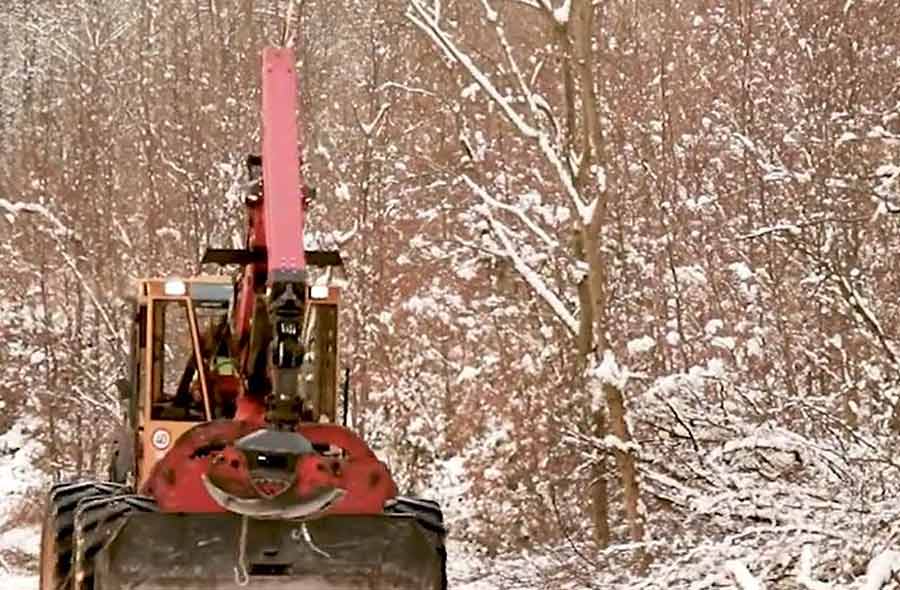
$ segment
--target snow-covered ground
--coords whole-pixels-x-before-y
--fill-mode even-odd
[[[34,463],[42,448],[33,433],[37,431],[37,423],[28,419],[20,419],[6,432],[0,435],[0,590],[36,590],[38,582],[35,573],[10,562],[9,556],[15,556],[19,559],[31,557],[35,562],[39,553],[40,537],[38,528],[34,526],[18,526],[14,521],[18,510],[31,494],[39,493],[46,485],[46,477],[35,468]]]
[[[7,573],[0,575],[0,586],[5,590],[36,590],[38,586],[38,579],[37,575],[28,575],[13,573]]]
[[[37,527],[22,527],[12,529],[0,534],[0,573],[0,587],[4,590],[36,590],[38,586],[38,578],[35,573],[9,564],[1,557],[11,551],[21,554],[31,555],[36,559],[39,553],[40,535]]]
[[[39,425],[36,420],[25,418],[19,420],[5,433],[0,434],[0,499],[0,530],[4,529],[8,519],[12,516],[11,512],[15,510],[27,496],[44,487],[47,479],[35,466],[35,461],[43,449],[43,444],[36,440],[35,433],[39,431]]]

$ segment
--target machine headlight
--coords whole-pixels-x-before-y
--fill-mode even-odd
[[[314,285],[310,287],[310,298],[316,300],[327,299],[329,294],[329,289],[327,285]]]
[[[164,293],[168,296],[184,296],[187,290],[185,282],[178,279],[169,279],[164,285]]]

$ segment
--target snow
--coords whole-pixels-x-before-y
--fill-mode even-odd
[[[382,104],[377,113],[373,118],[371,122],[367,123],[359,122],[360,126],[365,136],[371,136],[380,123],[390,107],[390,104]]]
[[[797,581],[799,585],[807,590],[832,590],[833,586],[815,579],[812,574],[812,569],[814,561],[813,548],[809,543],[803,546],[799,563]]]
[[[731,560],[725,563],[726,570],[733,576],[738,585],[741,590],[764,590],[764,585],[752,575],[745,563],[738,560]]]
[[[665,337],[666,342],[671,346],[676,347],[681,343],[681,338],[678,332],[674,331],[668,331]]]
[[[844,132],[839,138],[836,142],[837,147],[846,143],[851,142],[859,140],[859,136],[857,134],[850,132]]]
[[[707,284],[706,274],[705,270],[697,264],[677,267],[675,269],[675,274],[678,280],[688,286],[697,286],[701,287]]]
[[[592,409],[595,411],[606,404],[604,386],[609,385],[619,389],[624,389],[627,382],[628,376],[627,372],[620,367],[613,352],[606,349],[599,364],[595,366],[591,372]]]
[[[456,379],[456,383],[459,384],[475,379],[480,373],[480,370],[474,367],[466,366],[461,370]]]
[[[724,324],[722,320],[717,318],[715,318],[708,321],[704,329],[705,333],[709,336],[714,336],[723,328]]]
[[[802,232],[799,226],[793,224],[783,223],[760,228],[752,232],[741,237],[741,239],[752,239],[779,233],[787,233],[793,235],[800,235]]]
[[[719,358],[712,358],[707,361],[707,371],[706,376],[719,379],[723,379],[727,376],[726,365],[725,361]]]
[[[710,342],[711,346],[731,351],[736,347],[736,340],[731,337],[718,336],[711,339]]]
[[[0,498],[6,499],[0,506],[0,522],[5,522],[14,506],[34,490],[42,488],[47,478],[39,473],[34,466],[34,461],[43,449],[43,445],[35,439],[34,434],[41,428],[35,419],[19,419],[7,433],[0,435]]]
[[[740,280],[746,281],[754,277],[756,275],[754,273],[746,263],[742,262],[736,262],[729,265],[729,267]]]
[[[553,17],[555,21],[558,25],[565,25],[569,22],[571,7],[571,0],[564,0],[562,4],[557,8],[553,12]]]
[[[570,0],[482,0],[479,16],[461,19],[443,0],[406,0],[420,39],[436,48],[425,69],[400,63],[409,40],[379,35],[378,11],[334,23],[366,35],[344,35],[309,83],[317,157],[310,176],[337,196],[315,204],[336,227],[361,219],[347,271],[357,289],[377,287],[379,298],[350,296],[349,365],[370,357],[363,380],[401,443],[413,480],[426,480],[449,505],[452,588],[575,588],[544,573],[567,568],[589,588],[792,588],[850,590],[880,588],[898,570],[895,446],[897,308],[894,277],[897,217],[869,215],[897,208],[897,112],[889,74],[898,57],[889,19],[868,18],[894,9],[845,0],[815,14],[815,30],[773,0],[755,3],[739,15],[704,2],[678,8],[671,19],[640,19],[641,38],[665,40],[675,31],[672,55],[657,64],[659,44],[608,35],[610,27],[595,18],[589,62],[605,95],[616,98],[636,79],[675,82],[673,145],[663,146],[660,100],[637,101],[625,121],[611,121],[617,104],[568,96],[561,74],[568,56],[552,36],[527,34],[538,19],[577,36]],[[44,293],[34,285],[58,272],[65,284],[44,307],[13,314],[0,328],[28,333],[0,350],[7,372],[21,371],[8,395],[29,395],[36,369],[46,369],[45,343],[65,342],[54,362],[64,370],[78,365],[65,352],[88,356],[115,333],[100,325],[83,344],[71,337],[86,318],[60,301],[91,286],[84,304],[111,309],[104,290],[119,286],[96,271],[95,245],[127,244],[126,253],[100,266],[129,268],[157,229],[177,257],[178,238],[199,237],[185,220],[161,220],[162,228],[123,216],[95,237],[96,221],[75,199],[54,199],[53,192],[94,195],[79,156],[139,155],[143,146],[163,148],[161,185],[150,191],[138,177],[152,178],[155,162],[132,158],[123,172],[110,160],[111,208],[142,212],[157,195],[160,215],[180,200],[165,177],[204,179],[204,153],[235,162],[236,137],[252,140],[255,108],[237,80],[218,98],[202,58],[186,77],[157,32],[148,53],[138,30],[109,63],[100,53],[95,77],[115,88],[131,61],[164,71],[166,89],[185,100],[174,112],[161,98],[152,75],[144,80],[150,101],[135,114],[88,101],[99,116],[89,134],[55,135],[49,162],[26,139],[53,136],[47,129],[18,128],[31,109],[6,119],[13,163],[0,188],[0,223],[35,226],[49,241],[1,237],[15,305]],[[620,556],[626,535],[619,525],[609,549],[594,547],[583,500],[600,453],[623,442],[614,436],[554,446],[561,429],[589,433],[594,386],[624,381],[629,363],[646,370],[626,390],[633,439],[641,442],[641,493],[649,508],[647,539],[655,546],[649,574],[637,581]],[[572,253],[571,236],[591,220],[604,185],[599,162],[616,172],[614,192],[598,245],[607,265],[609,339],[619,358],[605,356],[586,387],[570,373],[578,368],[572,335],[581,314],[577,285],[590,269]],[[0,513],[28,494],[28,432],[6,435],[0,453]],[[49,34],[82,57],[66,21],[79,22],[77,2],[70,19],[23,28],[13,15],[3,22],[13,57],[32,46],[40,63],[42,37]],[[589,162],[579,158],[580,129],[567,129],[567,98],[580,108],[575,125],[595,105],[605,152]],[[0,531],[0,551],[33,545],[36,532],[10,523]],[[731,36],[750,18],[755,28],[742,67],[734,67]],[[367,85],[363,67],[387,57],[383,83]],[[82,113],[77,95],[58,110],[62,127]],[[109,46],[102,19],[91,26],[89,47]],[[459,541],[480,526],[494,536],[480,546]],[[834,76],[816,77],[806,55],[826,60]],[[367,105],[366,122],[341,120],[353,105]],[[63,87],[78,93],[89,89],[61,70]],[[468,147],[473,161],[457,161],[455,135]],[[554,516],[546,498],[558,487],[562,514]],[[239,31],[227,36],[236,56],[244,52]],[[622,487],[609,473],[617,517]],[[534,543],[511,537],[543,526]],[[218,51],[213,34],[191,48]],[[657,219],[647,198],[671,206]],[[169,121],[182,109],[205,120]],[[56,106],[53,87],[33,94]],[[150,28],[168,26],[165,11],[156,13]],[[343,55],[356,46],[366,49],[364,60]],[[318,45],[310,44],[309,63],[320,64]],[[752,106],[752,126],[735,115]],[[580,556],[567,560],[566,536]],[[222,115],[241,126],[216,128]],[[845,283],[828,274],[853,269]],[[203,18],[204,31],[227,23]],[[162,133],[168,128],[191,138],[189,142]],[[112,327],[121,332],[122,318],[112,311]],[[132,127],[140,136],[136,147],[127,142]],[[591,179],[572,183],[582,166]],[[26,138],[24,154],[16,146],[17,132]],[[115,96],[130,104],[126,85]],[[421,271],[425,257],[440,263]],[[303,26],[319,25],[311,12]]]
[[[34,574],[23,574],[19,573],[2,571],[2,566],[0,566],[0,587],[4,590],[37,590],[39,581],[38,576]]]
[[[12,550],[18,551],[29,554],[34,554],[36,549],[40,543],[40,532],[37,527],[24,526],[8,530],[0,535],[0,552]]]
[[[34,461],[43,448],[41,444],[34,439],[39,425],[35,419],[21,418],[6,432],[0,435],[0,523],[0,587],[4,590],[34,590],[37,586],[37,577],[29,572],[18,571],[3,560],[3,554],[12,551],[37,558],[40,545],[40,532],[35,526],[20,526],[9,528],[8,520],[22,501],[37,491],[45,488],[48,479],[35,468]]]
[[[900,175],[900,166],[892,164],[882,164],[876,168],[875,175],[877,177],[894,177]]]
[[[540,299],[544,301],[569,330],[573,335],[578,333],[578,321],[561,298],[547,283],[524,259],[511,238],[512,232],[495,218],[490,207],[486,205],[478,209],[485,218],[491,228],[493,234],[500,242],[503,249],[498,252],[498,256],[510,259],[519,274]],[[463,177],[471,188],[487,203],[493,200],[482,187],[467,177]],[[537,234],[542,235],[539,230]]]
[[[654,348],[656,344],[655,339],[647,335],[640,336],[642,337],[631,340],[627,343],[627,348],[629,355],[635,355],[648,352]]]
[[[481,0],[483,7],[485,11],[485,18],[488,22],[493,24],[497,23],[499,17],[498,12],[491,7],[486,0]]]
[[[890,581],[896,572],[900,571],[900,552],[893,550],[885,550],[877,555],[869,562],[866,573],[866,579],[862,590],[880,590]]]

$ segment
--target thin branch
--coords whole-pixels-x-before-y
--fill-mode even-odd
[[[85,291],[102,320],[111,337],[118,340],[123,349],[127,349],[128,343],[124,337],[116,328],[106,309],[100,301],[95,291],[89,285],[87,280],[78,268],[76,261],[67,251],[64,243],[58,232],[64,235],[74,233],[69,229],[60,220],[44,207],[38,204],[30,203],[16,203],[0,198],[0,208],[4,209],[14,215],[21,212],[39,215],[52,223],[57,231],[49,231],[57,245],[57,249],[64,261],[82,285]]]
[[[494,218],[489,208],[482,208],[482,213],[490,226],[493,234],[499,239],[503,246],[505,255],[513,264],[515,268],[526,282],[535,292],[551,309],[572,335],[578,335],[579,322],[563,302],[546,284],[541,278],[522,258],[508,235],[509,230]]]
[[[590,211],[575,184],[571,174],[559,154],[559,146],[547,132],[538,129],[528,123],[520,113],[516,111],[466,53],[455,44],[447,32],[440,28],[436,17],[418,0],[410,0],[406,16],[413,24],[427,35],[444,53],[452,61],[461,65],[484,92],[499,108],[522,136],[535,142],[548,163],[554,168],[568,197],[581,220],[590,217]],[[549,9],[549,3],[542,1]]]
[[[558,241],[554,240],[528,216],[522,210],[505,203],[501,202],[489,195],[483,187],[476,183],[467,175],[463,175],[463,179],[469,186],[482,200],[486,205],[512,213],[521,220],[526,227],[548,248],[552,250],[559,248]]]

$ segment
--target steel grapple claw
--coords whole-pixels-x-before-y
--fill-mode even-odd
[[[202,478],[206,490],[215,501],[224,508],[234,513],[259,519],[298,519],[309,518],[323,513],[343,496],[346,491],[336,488],[327,488],[318,490],[311,496],[304,498],[298,498],[284,494],[270,498],[243,498],[230,494],[217,486],[204,474]]]

